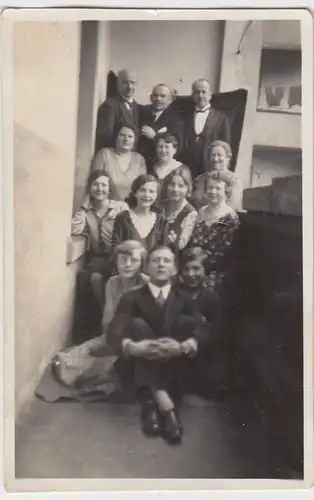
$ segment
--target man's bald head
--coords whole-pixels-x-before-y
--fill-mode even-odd
[[[152,92],[150,97],[153,109],[156,111],[162,111],[168,107],[171,104],[172,100],[172,93],[171,88],[167,85],[163,83],[159,83],[153,87]]]
[[[212,95],[210,82],[206,79],[202,78],[194,81],[192,85],[192,97],[195,103],[198,107],[202,108],[206,107],[209,103]]]
[[[118,90],[122,97],[128,100],[133,98],[136,88],[137,81],[137,77],[135,73],[125,68],[120,70],[119,71],[117,75],[117,82]]]

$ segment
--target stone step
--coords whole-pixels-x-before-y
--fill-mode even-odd
[[[244,189],[243,194],[243,209],[249,211],[271,213],[290,216],[302,216],[302,175],[295,175],[278,178],[274,178],[271,185]]]
[[[243,209],[248,211],[263,212],[267,212],[267,213],[271,212],[271,200],[272,186],[262,186],[260,187],[248,188],[243,190]]]
[[[296,175],[294,176],[279,178],[274,178],[272,184],[272,212],[278,214],[285,215],[298,216],[302,215],[302,175]]]

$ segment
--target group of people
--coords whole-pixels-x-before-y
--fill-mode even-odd
[[[96,137],[96,152],[91,164],[86,197],[72,221],[72,235],[88,234],[89,247],[86,266],[78,276],[77,326],[85,323],[88,339],[55,357],[54,368],[59,378],[68,385],[79,385],[85,389],[110,391],[122,386],[134,389],[141,407],[142,428],[147,435],[163,434],[170,443],[181,442],[183,428],[178,415],[178,401],[185,390],[208,394],[213,382],[210,366],[215,356],[221,355],[236,258],[236,236],[240,223],[234,202],[240,182],[228,168],[231,159],[229,119],[210,106],[211,92],[210,83],[204,79],[197,80],[192,84],[193,114],[183,122],[172,106],[172,91],[166,84],[158,84],[152,89],[150,106],[139,106],[135,101],[136,77],[128,69],[118,72],[118,96],[105,101],[99,108]],[[87,322],[92,317],[93,327]]]

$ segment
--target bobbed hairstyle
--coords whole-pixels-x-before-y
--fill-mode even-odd
[[[157,148],[157,145],[160,140],[162,140],[168,144],[172,144],[176,151],[178,150],[179,143],[177,137],[174,135],[166,132],[166,133],[156,135],[155,142],[155,148]]]
[[[209,145],[208,151],[208,155],[210,155],[211,151],[214,147],[221,147],[225,152],[226,156],[229,160],[229,163],[232,157],[232,153],[231,146],[227,142],[220,140],[216,140]]]
[[[109,182],[109,191],[110,189],[110,179],[107,174],[105,170],[99,169],[97,170],[91,171],[88,177],[86,190],[88,194],[89,193],[92,183],[98,178],[103,176],[107,178]]]
[[[128,204],[131,209],[136,207],[137,204],[136,193],[141,187],[147,183],[151,182],[155,182],[158,188],[158,182],[157,178],[153,175],[149,174],[143,174],[139,176],[132,182],[131,189],[129,194],[125,199],[126,203]]]
[[[147,251],[140,241],[132,240],[125,240],[119,244],[115,247],[114,252],[115,261],[117,262],[118,255],[124,255],[131,256],[133,251],[137,250],[140,252],[141,260],[141,267],[143,267],[146,260],[147,252]]]
[[[189,262],[197,262],[203,265],[207,258],[207,256],[205,252],[201,247],[195,247],[197,246],[189,248],[184,249],[181,255],[180,260],[180,272],[181,272],[184,266]]]
[[[225,186],[225,191],[227,200],[230,200],[232,196],[233,192],[233,187],[235,186],[236,182],[236,178],[235,174],[228,170],[229,171],[215,171],[209,172],[205,174],[204,195],[206,195],[207,189],[209,184],[212,180],[218,182],[224,182]]]
[[[119,134],[123,128],[126,128],[132,131],[133,132],[135,137],[136,137],[137,133],[137,132],[134,126],[130,124],[126,123],[123,123],[119,128],[116,135],[116,141]]]

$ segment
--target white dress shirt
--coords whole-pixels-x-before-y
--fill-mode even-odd
[[[157,121],[164,111],[165,110],[160,110],[162,111],[153,111],[154,117],[154,121]]]
[[[198,113],[198,108],[195,109],[194,116],[194,129],[197,136],[201,134],[205,126],[208,116],[210,112],[210,105],[199,111]]]
[[[161,291],[164,301],[166,301],[171,289],[171,284],[168,284],[162,287],[157,286],[151,282],[150,283],[149,281],[148,286],[152,294],[156,301],[157,301]],[[183,342],[185,348],[191,349],[193,353],[196,353],[198,348],[198,344],[195,338],[189,338]]]
[[[164,285],[163,287],[160,287],[156,285],[149,281],[148,286],[154,298],[157,300],[161,291],[164,301],[166,301],[171,289],[171,284]]]
[[[160,295],[160,291],[162,294],[165,302],[171,290],[172,285],[170,284],[164,285],[162,288],[156,285],[149,281],[147,284],[152,294],[156,301]],[[198,349],[198,344],[195,338],[189,338],[182,343],[182,345],[195,355]],[[123,351],[127,356],[127,352],[126,350],[128,345],[131,341],[131,339],[127,338],[123,339],[121,347]],[[183,353],[185,350],[183,348]]]

